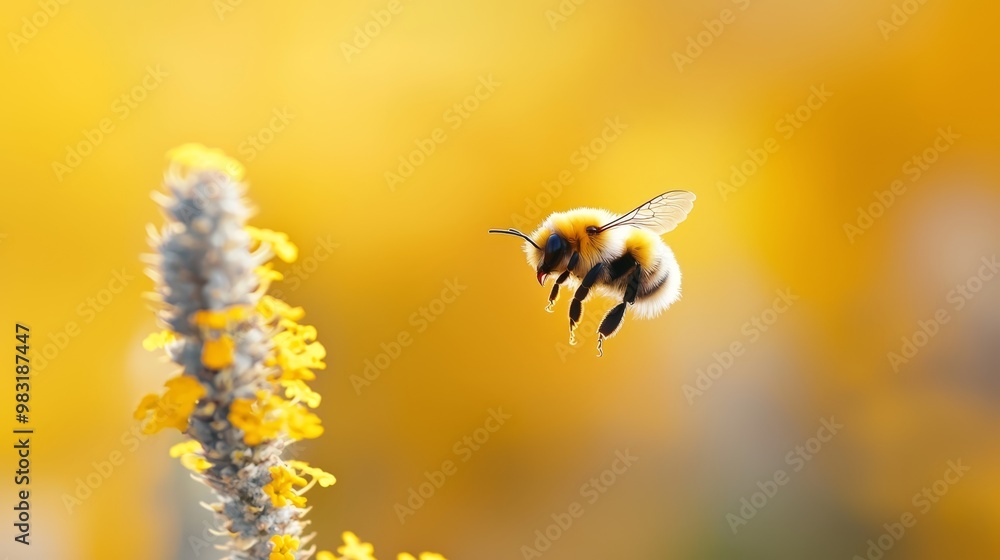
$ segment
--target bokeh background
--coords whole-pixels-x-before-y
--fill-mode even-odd
[[[222,148],[245,164],[258,226],[289,232],[302,251],[299,268],[285,266],[284,298],[305,308],[329,352],[329,367],[317,381],[327,433],[294,453],[338,475],[335,487],[309,493],[317,544],[330,550],[347,529],[374,543],[379,558],[432,549],[454,559],[521,559],[558,514],[580,501],[585,512],[544,551],[543,558],[833,559],[860,556],[907,512],[917,520],[900,538],[883,537],[885,559],[996,558],[1000,555],[1000,450],[998,444],[1000,280],[971,280],[1000,249],[999,6],[970,0],[614,2],[302,1],[55,2],[14,0],[0,8],[2,95],[0,242],[3,329],[29,323],[37,362],[32,391],[32,542],[30,548],[13,543],[13,449],[2,445],[2,554],[11,558],[218,558],[204,546],[204,492],[166,452],[177,433],[137,440],[131,415],[142,394],[156,391],[174,369],[139,344],[157,326],[142,297],[153,285],[142,273],[146,225],[161,220],[149,193],[159,187],[167,149],[191,141]],[[673,187],[691,190],[700,197],[688,221],[666,237],[684,270],[683,299],[655,321],[630,321],[597,359],[592,333],[568,347],[565,298],[552,316],[515,240],[485,235],[488,227],[532,227],[549,212],[587,205],[623,211]],[[393,509],[447,459],[459,470],[403,524]],[[580,489],[626,450],[639,459],[591,505]],[[889,356],[941,309],[949,318],[907,363],[894,366]],[[731,518],[781,468],[789,481],[734,533]],[[788,457],[831,417],[844,426],[795,473]],[[404,330],[413,339],[368,386],[351,383]],[[511,418],[470,456],[455,450],[498,407]],[[443,139],[402,182],[387,180],[418,145],[436,134]],[[927,508],[915,496],[944,478],[950,460],[970,468]],[[465,286],[452,304],[435,304],[449,281]],[[761,165],[745,163],[770,140],[778,149]],[[771,311],[779,289],[799,298],[783,312]],[[896,181],[902,193],[880,211],[877,201]],[[585,310],[592,321],[612,305],[595,299]],[[978,291],[970,300],[951,291],[966,284]],[[735,187],[732,165],[752,171]],[[13,410],[13,380],[0,391]],[[413,319],[426,307],[434,322]],[[742,356],[723,355],[738,342]]]

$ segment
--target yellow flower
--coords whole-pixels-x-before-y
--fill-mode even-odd
[[[224,369],[232,364],[234,356],[234,341],[228,333],[218,331],[229,331],[235,324],[248,320],[252,309],[245,305],[235,305],[221,310],[199,310],[192,315],[192,322],[201,328],[204,340],[201,361],[205,367],[212,370],[219,370]]]
[[[191,454],[193,455],[185,455],[180,458],[182,466],[194,472],[202,473],[212,467],[212,463],[208,461],[203,457]]]
[[[274,354],[268,361],[268,365],[277,365],[285,372],[292,372],[286,378],[296,378],[302,375],[300,370],[325,369],[326,365],[323,360],[326,356],[325,346],[315,340],[317,335],[315,327],[299,325],[289,320],[284,320],[280,322],[284,329],[273,336]]]
[[[200,473],[210,468],[213,465],[202,456],[203,450],[202,444],[194,440],[189,440],[170,447],[169,456],[176,458],[180,458],[181,464],[190,470]]]
[[[289,460],[287,462],[288,466],[296,470],[302,475],[309,476],[322,487],[328,487],[336,483],[336,478],[331,474],[326,472],[319,468],[310,466],[308,463],[303,461]]]
[[[266,322],[270,322],[276,318],[296,321],[300,319],[304,316],[304,310],[300,307],[292,307],[284,301],[269,295],[263,295],[260,299],[257,305],[257,311],[262,315]]]
[[[272,545],[272,550],[269,556],[269,560],[295,560],[293,552],[299,548],[299,540],[289,535],[274,535],[269,541]]]
[[[174,445],[170,448],[169,453],[170,457],[176,458],[186,454],[197,453],[203,452],[203,448],[201,443],[195,440],[188,440]]]
[[[255,273],[260,279],[262,283],[270,285],[269,284],[274,281],[279,281],[283,280],[283,274],[273,268],[273,264],[269,262],[261,266],[259,266],[255,269]]]
[[[285,397],[292,399],[297,399],[307,404],[310,408],[314,408],[318,407],[321,401],[321,395],[310,388],[301,380],[283,380],[279,381],[285,389]]]
[[[306,498],[297,494],[293,486],[305,487],[307,483],[305,479],[301,477],[281,466],[274,466],[269,468],[272,481],[263,487],[263,491],[269,496],[274,507],[284,507],[290,502],[297,507],[303,507],[306,502]]]
[[[191,376],[181,375],[168,380],[165,384],[167,390],[163,396],[152,394],[143,398],[134,414],[134,419],[143,421],[142,432],[148,434],[156,433],[164,428],[173,427],[182,432],[187,429],[190,414],[194,410],[196,402],[205,394],[205,388]]]
[[[244,442],[248,445],[253,446],[258,445],[266,439],[275,439],[279,434],[283,425],[280,418],[274,418],[272,413],[275,409],[273,398],[263,391],[258,393],[258,400],[238,398],[234,400],[230,407],[228,418],[233,425],[244,432]]]
[[[217,338],[204,340],[201,359],[203,365],[210,370],[220,370],[224,369],[232,364],[234,356],[234,343],[231,337],[225,334],[221,334]]]
[[[345,560],[375,560],[373,556],[373,546],[369,543],[362,543],[354,533],[348,531],[342,534],[345,545],[337,549],[338,553],[342,555]]]
[[[183,166],[189,170],[215,170],[223,172],[236,180],[242,180],[245,171],[243,165],[236,160],[229,157],[220,149],[211,149],[196,143],[188,143],[175,148],[166,153],[168,159]]]
[[[246,225],[245,229],[251,238],[262,244],[265,243],[271,247],[277,257],[283,261],[289,263],[293,262],[297,259],[298,249],[296,245],[290,241],[287,234],[266,229],[261,229]]]
[[[328,551],[321,551],[317,553],[316,560],[338,560],[338,558],[332,553]]]
[[[446,560],[442,555],[434,553],[424,552],[419,555],[419,560]],[[413,555],[406,553],[400,553],[397,558],[397,560],[418,560]]]
[[[173,332],[166,330],[150,334],[142,341],[143,348],[148,351],[150,351],[164,347],[176,339],[176,336]]]
[[[192,320],[195,325],[209,329],[218,330],[222,330],[227,328],[232,324],[244,321],[250,316],[250,308],[245,305],[234,305],[221,310],[200,310],[194,313]]]
[[[244,442],[248,445],[258,445],[264,440],[277,438],[283,428],[293,440],[316,438],[324,432],[319,418],[298,404],[287,401],[278,396],[269,394],[265,391],[259,391],[256,400],[244,399],[235,399],[230,407],[229,420],[236,427],[244,431]]]
[[[309,439],[318,437],[323,433],[324,429],[320,424],[320,418],[299,405],[290,405],[285,408],[285,417],[288,433],[291,438],[296,440]]]

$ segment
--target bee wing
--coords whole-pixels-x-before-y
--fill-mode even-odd
[[[686,219],[693,206],[696,195],[687,191],[676,190],[661,194],[631,211],[600,227],[598,231],[604,231],[613,227],[628,226],[647,229],[658,235],[669,232]]]

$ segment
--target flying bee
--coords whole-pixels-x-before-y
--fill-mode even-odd
[[[620,330],[626,312],[631,306],[639,319],[656,317],[680,297],[681,272],[672,251],[659,237],[672,230],[685,219],[693,207],[696,197],[693,193],[677,190],[662,194],[624,214],[618,215],[601,209],[581,208],[552,214],[529,236],[515,229],[492,229],[488,232],[523,237],[528,264],[535,270],[538,283],[543,286],[548,275],[557,274],[549,296],[546,311],[552,312],[562,286],[575,290],[569,309],[570,345],[575,344],[575,331],[582,317],[584,301],[592,291],[620,302],[605,315],[598,329],[598,356],[603,355],[603,341],[612,337]]]

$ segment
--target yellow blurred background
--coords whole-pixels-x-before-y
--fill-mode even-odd
[[[483,2],[384,0],[347,3],[214,0],[163,2],[11,0],[1,7],[3,95],[0,312],[13,355],[15,322],[30,324],[36,365],[32,385],[32,545],[14,543],[13,435],[0,455],[1,554],[18,559],[218,558],[199,501],[209,497],[166,452],[177,433],[138,439],[131,415],[142,394],[156,391],[174,369],[139,344],[157,325],[142,296],[153,284],[142,272],[146,225],[162,221],[149,193],[160,186],[166,150],[189,141],[218,147],[244,162],[257,213],[251,224],[288,232],[302,253],[278,289],[318,327],[330,367],[317,379],[325,436],[297,447],[296,455],[337,474],[336,486],[309,494],[317,544],[333,550],[346,529],[373,543],[379,558],[432,549],[452,559],[632,559],[1000,558],[1000,410],[1000,281],[987,265],[1000,249],[999,6],[967,0],[624,2]],[[684,270],[683,298],[655,321],[630,319],[597,359],[593,334],[568,347],[565,296],[552,316],[515,240],[485,235],[489,227],[533,228],[548,212],[592,205],[621,212],[674,187],[699,195],[690,219],[666,237]],[[399,506],[449,459],[458,469],[401,523]],[[586,307],[589,333],[612,302],[595,300]],[[14,381],[0,391],[13,430]],[[484,440],[491,409],[510,417]],[[583,511],[567,528],[557,526],[575,502]],[[624,469],[617,452],[639,458]]]

